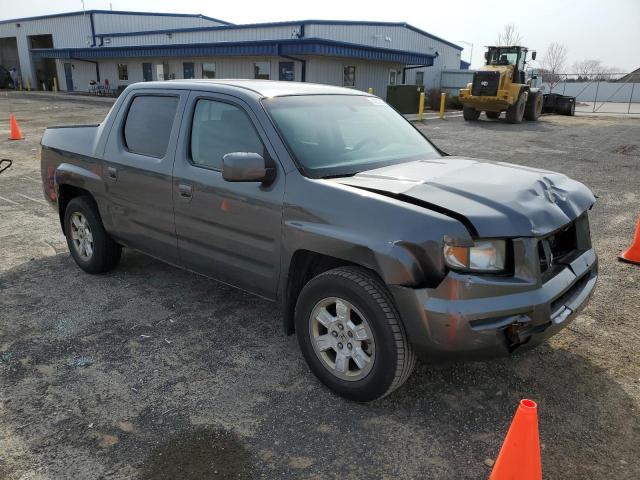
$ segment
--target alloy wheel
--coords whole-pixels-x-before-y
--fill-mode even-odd
[[[72,243],[76,252],[83,261],[89,261],[93,255],[94,249],[93,236],[86,217],[80,212],[74,212],[71,216],[70,221],[71,235]]]
[[[372,330],[365,316],[352,304],[348,301],[337,297],[329,297],[318,302],[312,311],[309,320],[309,331],[314,352],[325,368],[338,378],[349,381],[355,381],[363,379],[372,369],[375,359],[375,343]]]

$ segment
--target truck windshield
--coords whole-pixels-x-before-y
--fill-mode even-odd
[[[439,157],[438,151],[414,128],[400,115],[379,98],[359,95],[305,95],[267,98],[262,102],[305,174],[313,178],[354,175],[359,172],[402,162]]]

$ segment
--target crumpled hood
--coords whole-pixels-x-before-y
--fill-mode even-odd
[[[582,184],[558,173],[500,162],[495,162],[457,157],[443,157],[438,159],[414,161],[363,172],[352,177],[335,179],[339,183],[378,192],[421,204],[466,217],[481,238],[502,237],[538,236],[552,232],[573,220],[594,204],[595,198],[589,189]]]

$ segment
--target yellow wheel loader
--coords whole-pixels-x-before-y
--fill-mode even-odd
[[[520,123],[524,119],[536,121],[541,113],[544,99],[543,93],[536,88],[531,87],[531,79],[525,80],[525,70],[528,48],[519,46],[490,46],[485,54],[486,65],[474,72],[472,83],[467,84],[466,88],[460,89],[459,99],[463,105],[463,116],[466,121],[477,121],[483,110],[489,119],[498,119],[502,111],[506,111],[506,120],[510,123]],[[537,57],[534,50],[531,55],[532,61]]]

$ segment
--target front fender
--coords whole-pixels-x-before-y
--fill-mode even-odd
[[[413,285],[420,285],[424,279],[423,267],[409,245],[402,241],[392,242],[379,242],[374,238],[368,237],[360,234],[356,231],[340,226],[309,222],[289,221],[284,224],[284,251],[292,253],[284,263],[282,271],[287,272],[291,257],[299,245],[310,251],[363,266],[376,272],[386,284]]]

